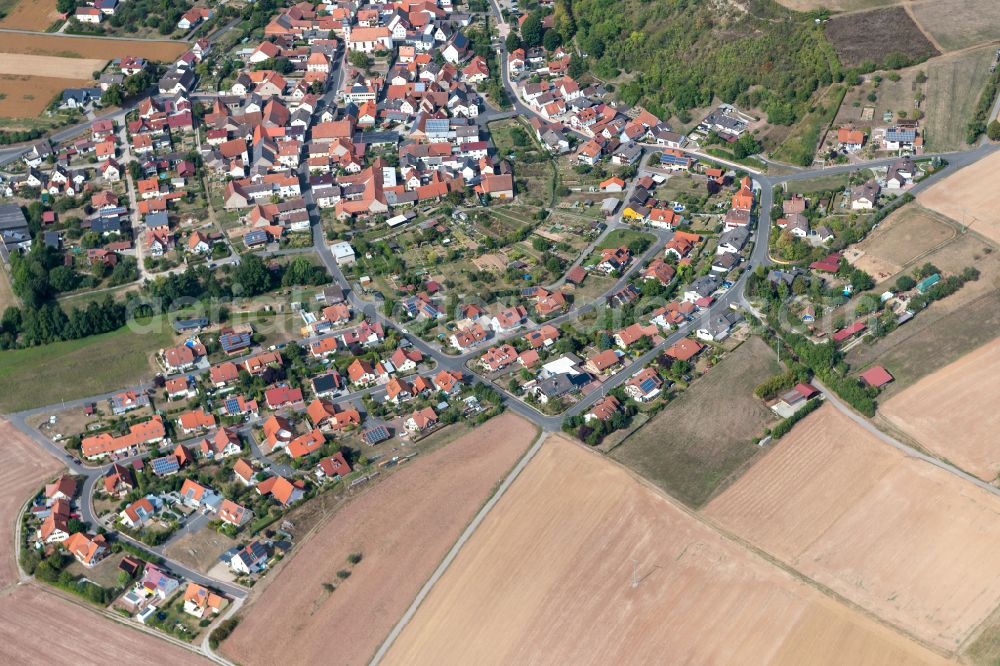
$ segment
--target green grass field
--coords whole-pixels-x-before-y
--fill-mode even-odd
[[[849,174],[833,174],[835,175],[821,176],[805,180],[793,181],[789,181],[786,186],[788,194],[801,194],[846,188],[849,180]]]
[[[147,333],[134,332],[127,327],[103,335],[0,353],[0,411],[17,411],[108,392],[127,385],[150,379],[154,373],[151,358],[156,351],[173,343],[174,335],[168,324],[162,327],[149,325],[157,330]]]
[[[617,229],[610,232],[601,243],[597,244],[597,250],[622,246],[626,246],[632,241],[643,237],[651,243],[656,241],[655,236],[641,232],[629,229]]]
[[[699,379],[661,412],[612,451],[610,455],[693,508],[700,507],[745,469],[764,449],[753,444],[751,438],[762,435],[765,425],[776,419],[752,393],[754,387],[768,377],[779,372],[780,368],[772,351],[758,338],[751,338]]]

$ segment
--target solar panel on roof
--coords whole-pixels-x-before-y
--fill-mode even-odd
[[[239,401],[235,398],[228,398],[225,402],[226,411],[230,414],[235,414],[240,412]]]
[[[158,475],[162,475],[179,470],[179,464],[177,460],[174,456],[167,456],[165,457],[157,458],[152,460],[151,463],[154,473]]]
[[[647,378],[640,383],[640,390],[644,393],[648,393],[656,388],[656,382],[651,378]]]
[[[364,439],[369,445],[373,445],[382,441],[389,439],[389,434],[387,429],[383,426],[377,426],[368,430],[364,434]]]

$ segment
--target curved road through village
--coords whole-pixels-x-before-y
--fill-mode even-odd
[[[402,334],[411,344],[436,364],[436,368],[459,372],[477,382],[489,384],[501,392],[506,407],[539,426],[545,432],[559,431],[566,416],[581,414],[610,389],[620,385],[637,369],[656,358],[664,349],[685,337],[703,321],[732,308],[750,308],[744,293],[747,277],[756,267],[769,265],[768,244],[774,188],[785,183],[888,165],[893,158],[820,168],[802,169],[786,175],[768,175],[742,165],[693,152],[693,157],[703,157],[752,174],[757,195],[757,218],[751,237],[753,248],[738,280],[705,311],[633,361],[630,365],[607,380],[602,389],[584,397],[563,414],[555,416],[543,414],[476,373],[470,373],[467,363],[481,353],[476,351],[451,356],[437,346],[411,334]],[[73,474],[85,477],[82,493],[81,512],[85,521],[98,525],[91,501],[94,489],[108,467],[82,464],[69,456],[61,446],[52,442],[28,424],[27,420],[48,413],[107,399],[110,393],[15,413],[8,417],[13,425],[27,434],[49,453],[63,462]],[[353,289],[334,259],[327,243],[313,195],[308,184],[308,175],[303,164],[300,170],[302,191],[313,225],[313,248],[336,283],[343,289],[353,308],[385,326],[400,329],[400,324],[382,312],[378,304],[364,299]],[[605,294],[587,303],[575,305],[570,311],[547,323],[558,325],[594,310],[606,295],[622,287],[643,264],[662,250],[673,233],[654,229],[644,229],[656,236],[656,241]],[[167,569],[192,580],[216,587],[240,601],[247,593],[242,587],[211,579],[165,557]],[[941,154],[950,164],[942,173],[949,174],[998,150],[998,145],[984,143],[970,150]],[[531,116],[534,112],[520,102],[506,72],[502,66],[504,84],[517,115]],[[344,67],[338,67],[330,91],[322,99],[327,104],[333,103],[342,81]],[[19,147],[0,151],[0,166],[18,158],[27,148]],[[869,429],[874,427],[824,390],[833,404]],[[880,432],[881,439],[911,455],[927,460],[924,455]],[[382,387],[351,393],[341,399],[356,401],[366,394],[378,395]],[[942,461],[931,459],[932,463],[973,482],[977,481]],[[616,229],[626,227],[620,216],[607,226],[599,240]],[[942,176],[938,173],[917,184],[910,192],[922,190]],[[80,131],[78,127],[57,132],[53,137],[56,141],[65,139]],[[252,454],[268,468],[274,464],[253,445]],[[648,154],[662,148],[645,145],[640,163],[644,164]],[[501,63],[507,62],[503,42],[497,46]],[[163,556],[163,547],[152,548],[136,543],[141,547]],[[512,113],[493,112],[488,118],[511,117]],[[490,2],[498,21],[502,22],[495,0]],[[499,338],[524,334],[531,326]],[[1000,492],[988,484],[976,483],[993,493]],[[120,119],[125,109],[106,116]],[[639,176],[655,172],[640,167]],[[148,390],[149,384],[135,387]],[[328,335],[304,340],[308,342]],[[249,425],[242,429],[247,434]]]

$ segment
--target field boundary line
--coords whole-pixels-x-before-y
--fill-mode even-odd
[[[682,501],[623,463],[607,456],[600,456],[599,452],[575,440],[572,441],[585,451],[598,456],[626,472],[633,480],[656,496],[662,498],[672,506],[705,526],[721,538],[745,550],[751,555],[759,558],[788,575],[796,581],[815,590],[820,594],[835,603],[856,612],[904,639],[911,641],[939,655],[949,658],[954,657],[953,653],[933,644],[910,632],[907,627],[897,624],[852,600],[834,589],[800,571],[793,565],[727,528],[705,513],[703,509],[693,509]],[[776,448],[772,447],[764,455],[770,455]]]
[[[427,581],[423,585],[414,600],[374,655],[369,664],[375,666],[380,663],[401,633],[413,617],[434,586],[450,566],[462,548],[472,536],[482,522],[528,464],[532,460],[548,437],[550,433],[543,430],[538,436],[535,442],[518,462],[497,489],[472,520]]]

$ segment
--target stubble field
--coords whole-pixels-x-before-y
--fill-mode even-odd
[[[911,8],[916,21],[932,34],[937,42],[947,51],[961,49],[995,40],[1000,39],[1000,4],[993,0],[924,0],[912,3]]]
[[[29,72],[31,76],[76,79],[86,81],[91,80],[92,72],[103,68],[108,60],[95,58],[66,58],[53,56],[6,53],[0,60],[0,74],[11,74],[22,75]]]
[[[4,33],[0,51],[5,54],[13,53],[54,56],[64,58],[89,58],[105,60],[132,55],[163,62],[171,61],[183,53],[189,47],[186,42],[163,40],[164,41],[107,39],[47,34]]]
[[[1000,472],[1000,442],[996,434],[1000,429],[1000,384],[996,379],[1000,374],[1000,337],[926,377],[882,405],[879,410],[894,426],[915,439],[924,447],[961,468],[987,481],[992,481]]]
[[[936,655],[826,596],[709,527],[672,500],[647,486],[621,467],[561,436],[551,437],[480,526],[389,651],[385,664],[640,663],[745,664],[896,664],[943,663]],[[638,587],[631,586],[633,558],[636,563]]]
[[[800,423],[742,478],[707,507],[706,515],[804,574],[905,631],[943,650],[955,652],[1000,603],[1000,499],[937,467],[906,456],[873,436],[828,404]]]
[[[966,225],[996,243],[1000,243],[1000,208],[997,204],[996,188],[984,184],[992,182],[1000,166],[1000,152],[995,152],[954,173],[920,193],[917,198],[918,202],[928,208]]]
[[[42,451],[41,447],[5,420],[0,420],[0,461],[4,463],[0,467],[0,518],[4,537],[0,543],[0,589],[10,585],[17,580],[17,571],[13,546],[17,514],[27,499],[50,478],[58,472],[61,466],[56,459]]]
[[[73,79],[13,74],[0,74],[0,118],[26,118],[37,117],[48,106],[50,102],[66,88],[89,85],[91,79]],[[4,54],[0,54],[1,60]]]
[[[56,8],[55,0],[15,0],[16,4],[6,14],[0,22],[0,28],[43,31],[61,17]]]
[[[265,580],[266,589],[255,598],[244,620],[221,648],[226,657],[245,665],[319,663],[366,664],[486,498],[537,436],[534,425],[510,413],[493,419],[450,444],[427,455],[420,456],[348,504],[302,544],[284,567]],[[363,561],[351,567],[346,560],[351,553],[362,553]],[[342,582],[336,575],[338,570],[352,568],[351,576]],[[338,586],[332,592],[324,588],[325,582]]]

